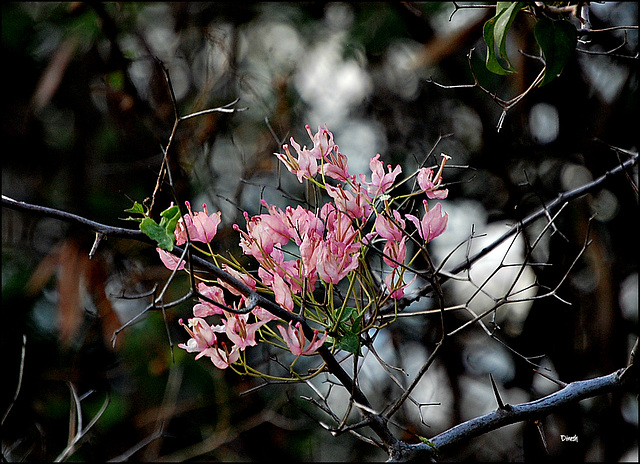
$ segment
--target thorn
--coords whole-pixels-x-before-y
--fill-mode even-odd
[[[548,380],[554,383],[562,388],[565,388],[568,384],[559,380],[553,378],[537,369],[533,369],[534,372],[542,376]]]
[[[100,242],[103,238],[106,238],[105,234],[104,234],[100,232],[96,232],[96,236],[93,244],[91,249],[89,253],[89,259],[91,260],[95,254],[97,250],[98,246]]]
[[[534,420],[534,424],[537,428],[541,438],[546,454],[549,455],[549,450],[548,448],[542,423],[538,420]]]
[[[495,397],[498,404],[498,409],[501,410],[508,410],[509,408],[502,400],[496,383],[491,373],[489,374],[490,378]]]
[[[636,355],[638,348],[638,337],[633,347],[629,356],[628,366],[630,366],[634,364]]]

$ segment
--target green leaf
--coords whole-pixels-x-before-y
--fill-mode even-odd
[[[140,224],[140,229],[142,232],[153,240],[157,242],[158,247],[167,251],[172,251],[174,246],[174,237],[173,233],[169,234],[166,228],[160,225],[150,217],[145,217]]]
[[[437,453],[438,449],[434,444],[433,442],[422,436],[418,436],[419,440],[432,448],[433,448]]]
[[[545,70],[543,79],[539,85],[541,87],[547,84],[560,75],[565,65],[572,56],[577,44],[577,30],[571,23],[565,20],[561,20],[553,21],[547,18],[543,18],[536,22],[534,30],[535,37],[541,49],[545,65]]]
[[[129,209],[125,209],[124,211],[129,213],[138,214],[143,216],[139,218],[130,216],[126,218],[122,218],[122,220],[125,220],[141,222],[147,214],[146,213],[144,209],[143,205],[142,205],[136,201],[135,201],[133,206]]]
[[[485,42],[487,46],[486,68],[493,73],[504,75],[509,74],[509,72],[503,69],[500,63],[498,62],[495,50],[494,37],[494,32],[496,17],[494,17],[485,22],[483,29],[483,34]]]
[[[167,251],[172,251],[174,246],[174,232],[178,221],[180,217],[180,212],[178,206],[172,206],[161,212],[160,224],[147,215],[143,206],[136,201],[131,209],[124,210],[126,212],[143,215],[143,218],[137,218],[129,217],[125,220],[134,220],[140,222],[140,230],[151,239],[157,242],[159,247]]]
[[[360,349],[360,345],[359,336],[357,333],[348,333],[341,337],[337,344],[337,348],[349,352],[349,353],[361,355]]]
[[[132,208],[127,209],[123,210],[126,212],[145,215],[144,207],[139,203],[136,201],[134,201],[134,204]]]
[[[341,323],[347,322],[355,312],[357,316],[356,309],[351,307],[345,307],[339,321]]]
[[[521,3],[515,2],[498,2],[497,6],[502,12],[498,18],[497,18],[494,30],[494,36],[495,40],[499,45],[499,49],[500,57],[504,59],[508,67],[507,69],[512,72],[516,72],[512,66],[508,58],[506,51],[506,41],[508,32],[518,12],[523,6]]]
[[[180,211],[178,206],[175,205],[161,212],[161,216],[160,227],[164,228],[168,235],[174,235],[175,228],[180,217]]]
[[[483,29],[483,35],[487,48],[486,66],[488,70],[496,74],[506,75],[516,72],[508,58],[506,51],[506,42],[508,31],[512,24],[518,12],[525,6],[525,2],[497,2],[496,9],[496,15],[492,18],[485,22]],[[505,68],[499,60],[499,58],[505,61],[506,66]],[[496,45],[497,45],[499,54],[496,54]]]
[[[351,353],[361,355],[360,346],[360,340],[359,336],[362,329],[362,316],[357,314],[357,308],[345,308],[345,313],[350,313],[347,315],[343,314],[340,321],[340,331],[344,333],[338,341],[336,346],[341,349]]]

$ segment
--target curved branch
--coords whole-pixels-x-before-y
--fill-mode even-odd
[[[101,235],[138,240],[147,243],[153,243],[150,239],[143,234],[140,230],[110,226],[93,221],[78,215],[56,209],[15,200],[2,194],[2,206],[18,211],[31,212],[44,216],[62,220],[71,223],[80,225],[88,228]]]
[[[396,454],[392,455],[390,461],[431,461],[473,438],[514,423],[539,419],[547,416],[570,403],[612,392],[623,390],[627,385],[637,381],[637,370],[633,364],[628,367],[604,376],[582,381],[572,382],[559,391],[537,400],[517,405],[506,404],[492,412],[465,422],[451,428],[430,439],[428,443],[422,443],[411,445],[404,445],[396,450]]]
[[[638,159],[638,153],[635,153],[632,158],[623,163],[594,180],[573,190],[561,193],[548,205],[533,213],[512,227],[500,237],[458,266],[449,272],[452,274],[457,274],[469,268],[475,262],[487,254],[498,246],[508,238],[514,235],[517,231],[526,227],[531,224],[536,220],[544,216],[550,211],[566,202],[574,200],[594,190],[611,177],[625,171],[625,169],[636,164]]]

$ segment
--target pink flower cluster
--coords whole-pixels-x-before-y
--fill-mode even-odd
[[[223,269],[255,290],[257,285],[272,292],[276,301],[281,307],[293,312],[319,285],[328,286],[335,285],[360,269],[365,250],[376,239],[386,240],[383,251],[384,261],[391,270],[384,281],[390,298],[401,298],[407,285],[402,278],[407,250],[406,219],[414,224],[420,237],[427,243],[444,232],[448,218],[439,202],[431,210],[424,199],[425,214],[420,218],[391,209],[387,196],[402,171],[401,166],[384,165],[378,154],[370,160],[370,181],[362,174],[358,178],[349,172],[346,156],[341,153],[328,128],[319,128],[315,134],[306,126],[313,148],[301,147],[292,137],[289,144],[295,151],[295,157],[287,144],[282,147],[284,152],[275,154],[301,183],[306,179],[324,188],[330,199],[316,213],[300,206],[281,209],[262,200],[266,212],[254,216],[244,213],[245,227],[233,226],[240,236],[240,246],[245,255],[253,257],[259,265],[256,278],[223,265]],[[257,344],[256,336],[268,322],[276,322],[282,344],[296,356],[313,354],[327,340],[328,334],[317,331],[308,344],[300,324],[282,325],[283,321],[258,306],[244,315],[226,310],[225,291],[239,297],[232,307],[240,310],[245,304],[245,297],[232,287],[219,281],[216,285],[198,284],[198,292],[204,296],[193,308],[193,317],[185,324],[180,321],[191,337],[187,342],[178,346],[189,352],[197,352],[196,358],[207,357],[220,369],[237,362],[245,349]],[[187,202],[188,213],[179,220],[175,232],[176,242],[179,246],[188,240],[208,243],[215,237],[220,221],[220,212],[209,214],[205,204],[202,212],[193,213]],[[442,169],[448,158],[444,155],[443,163],[435,175],[432,169],[422,168],[417,172],[417,183],[429,199],[445,199],[448,191],[440,189]],[[158,248],[161,260],[171,270],[185,267],[172,255]],[[219,315],[220,325],[210,325],[204,318]],[[365,229],[371,222],[374,226],[368,233]],[[268,331],[271,338],[277,334],[273,331]]]

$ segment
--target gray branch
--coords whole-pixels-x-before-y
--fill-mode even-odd
[[[409,444],[403,443],[398,445],[394,453],[390,457],[389,462],[418,461],[423,462],[434,461],[456,447],[460,446],[473,438],[514,423],[542,419],[570,403],[604,394],[622,390],[635,383],[637,391],[637,367],[633,364],[625,368],[604,376],[582,381],[572,382],[559,391],[537,400],[517,405],[504,404],[504,407],[479,417],[467,421],[451,428],[430,439],[430,443]]]

